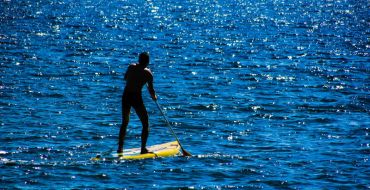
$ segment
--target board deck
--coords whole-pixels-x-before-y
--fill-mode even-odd
[[[180,146],[177,141],[172,141],[174,142],[170,142],[162,144],[155,145],[147,147],[150,152],[152,152],[153,153],[140,154],[141,149],[139,148],[128,149],[121,153],[112,152],[105,155],[98,155],[95,157],[90,160],[92,160],[96,161],[103,160],[126,160],[143,159],[161,157],[168,157],[178,155],[180,152]]]

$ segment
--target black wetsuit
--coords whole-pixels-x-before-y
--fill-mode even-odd
[[[122,152],[125,137],[126,133],[126,129],[129,122],[131,106],[134,108],[141,121],[143,126],[142,135],[142,143],[141,152],[144,153],[148,152],[146,148],[145,148],[149,132],[149,123],[148,114],[143,101],[141,92],[144,85],[148,83],[148,88],[151,96],[156,98],[154,89],[153,84],[153,75],[149,69],[139,64],[131,64],[128,68],[125,74],[126,85],[122,97],[122,124],[120,129],[119,138],[118,148],[117,152]]]
[[[149,89],[150,93],[154,93],[153,84],[152,86],[153,80],[153,76],[150,70],[149,69],[140,67],[140,65],[135,64],[131,64],[128,68],[128,69],[125,75],[126,85],[124,92],[122,96],[122,114],[123,112],[124,114],[127,109],[129,110],[132,106],[134,108],[137,114],[141,117],[147,113],[142,97],[142,88],[147,82]]]

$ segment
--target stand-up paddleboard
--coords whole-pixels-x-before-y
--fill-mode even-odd
[[[160,157],[168,157],[178,155],[180,152],[180,146],[177,141],[173,141],[173,142],[164,143],[164,144],[155,145],[147,147],[147,149],[152,153],[140,154],[141,148],[136,148],[124,150],[124,152],[122,153],[111,152],[106,154],[98,155],[90,160],[96,161],[105,160],[126,160],[142,159]]]

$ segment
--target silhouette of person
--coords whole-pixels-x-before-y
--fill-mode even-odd
[[[122,154],[126,130],[129,122],[131,106],[134,108],[142,124],[141,145],[141,155],[149,152],[146,146],[147,141],[149,134],[149,123],[148,114],[142,98],[142,89],[145,84],[147,84],[150,95],[155,102],[157,98],[153,85],[153,75],[147,67],[149,64],[149,53],[144,52],[139,55],[138,63],[134,64],[130,64],[124,76],[124,80],[126,80],[126,85],[122,97],[122,123],[120,128],[119,137],[118,147],[117,152]]]

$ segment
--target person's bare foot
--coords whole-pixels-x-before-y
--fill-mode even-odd
[[[154,153],[152,152],[151,152],[146,148],[142,149],[141,150],[141,154]]]

